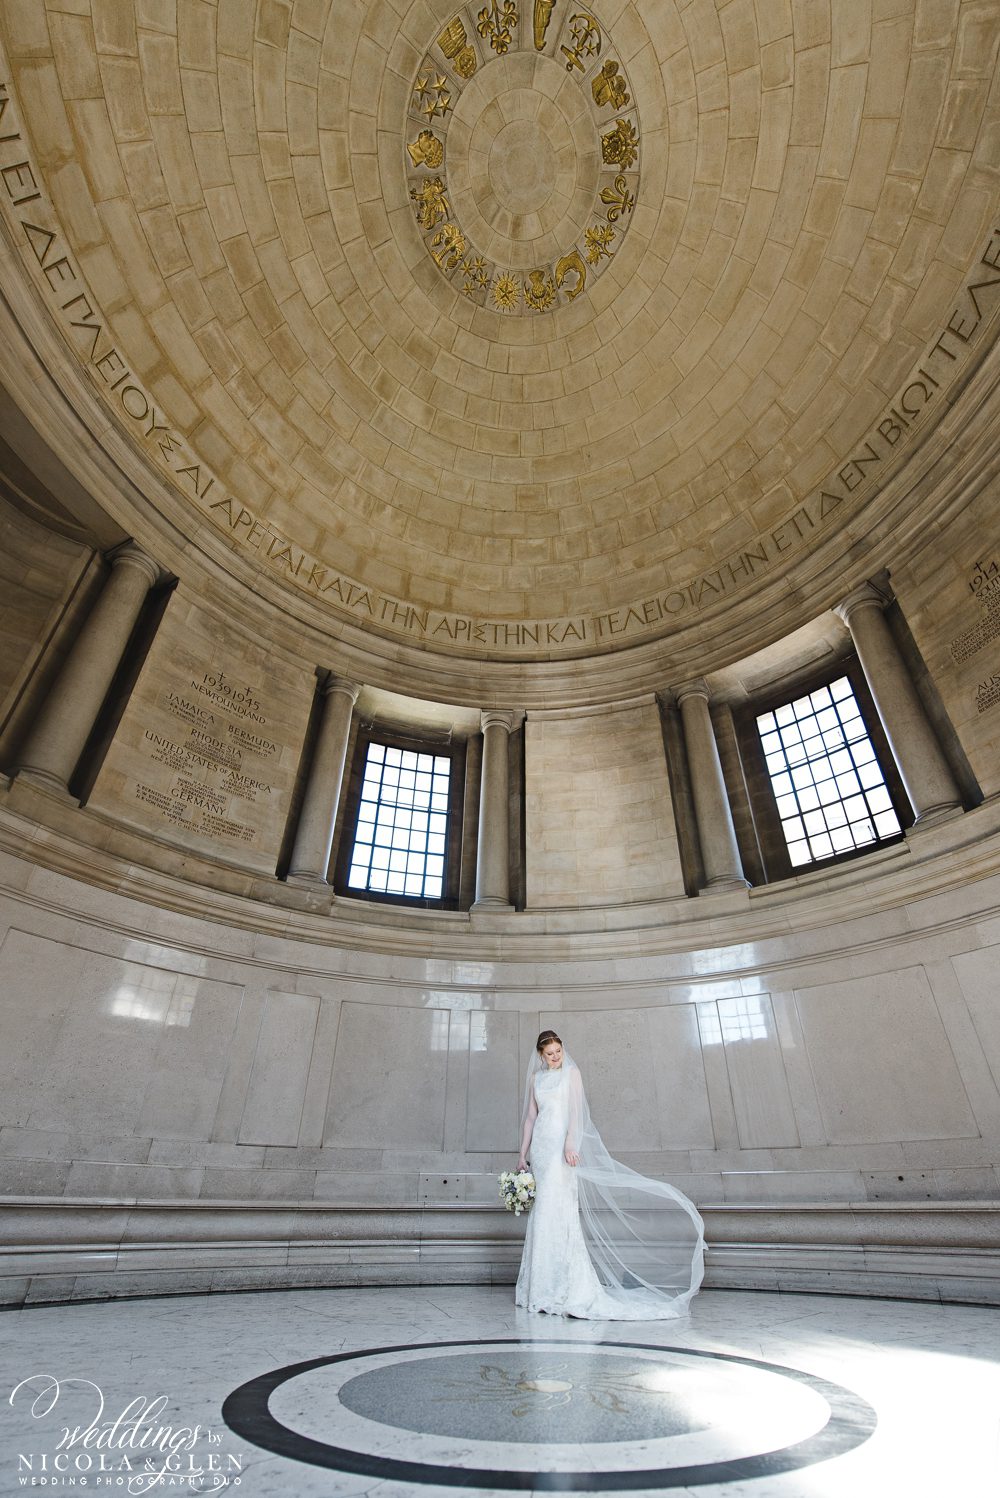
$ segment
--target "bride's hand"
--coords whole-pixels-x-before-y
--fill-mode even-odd
[[[518,1160],[516,1169],[518,1173],[523,1173],[527,1171],[527,1163],[526,1158],[522,1157]]]
[[[577,1152],[567,1147],[564,1152],[564,1157],[567,1164],[574,1167],[578,1165],[580,1161],[580,1157]]]

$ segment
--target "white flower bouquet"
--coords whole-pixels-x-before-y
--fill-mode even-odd
[[[505,1171],[499,1175],[499,1195],[506,1209],[517,1215],[529,1210],[535,1198],[535,1181],[531,1172],[517,1172]]]

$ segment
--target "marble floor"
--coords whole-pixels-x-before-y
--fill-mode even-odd
[[[973,1307],[756,1292],[703,1291],[686,1321],[641,1324],[564,1322],[518,1312],[508,1288],[339,1289],[166,1298],[25,1309],[0,1314],[0,1495],[51,1488],[136,1493],[232,1491],[246,1497],[426,1498],[433,1493],[671,1492],[713,1498],[824,1498],[1000,1496],[1000,1311]]]

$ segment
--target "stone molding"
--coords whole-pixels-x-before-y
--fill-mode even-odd
[[[625,650],[604,648],[596,653],[526,661],[450,656],[379,636],[325,610],[322,605],[261,571],[251,558],[240,555],[206,523],[192,526],[192,511],[146,453],[110,424],[82,369],[70,364],[52,323],[23,284],[19,262],[0,245],[10,298],[0,310],[0,376],[39,436],[122,530],[135,536],[203,596],[228,587],[230,616],[258,631],[263,609],[276,646],[320,660],[333,642],[350,675],[397,692],[401,678],[413,694],[473,705],[496,693],[498,676],[516,683],[516,695],[529,706],[564,701],[570,705],[634,695],[663,680],[663,639],[641,642]],[[745,597],[711,606],[669,634],[672,659],[681,666],[711,671],[766,646],[834,604],[853,579],[919,551],[969,495],[1000,477],[1000,455],[990,402],[1000,380],[1000,344],[983,341],[971,356],[961,388],[918,442],[889,467],[885,483],[866,501],[847,531],[835,528],[817,539],[815,549]],[[868,542],[863,559],[856,556],[856,535],[864,523]],[[45,374],[48,368],[60,370],[58,385]]]
[[[522,1226],[500,1208],[458,1203],[367,1205],[297,1202],[95,1200],[11,1197],[3,1204],[4,1232],[0,1256],[0,1305],[14,1306],[180,1293],[213,1293],[245,1289],[426,1284],[514,1284],[521,1252]],[[1000,1305],[1000,1201],[701,1204],[706,1226],[706,1286],[869,1295]]]
[[[340,676],[330,670],[321,684],[321,691],[324,696],[329,696],[339,694],[349,697],[352,705],[356,703],[362,689],[362,685]]]
[[[114,570],[131,567],[139,571],[146,580],[149,589],[164,579],[164,572],[158,563],[133,541],[129,541],[109,553],[107,559]]]
[[[604,702],[598,702],[552,709],[534,708],[527,710],[526,717],[532,721],[560,721],[605,715],[614,712],[622,712],[653,705],[657,702],[659,694],[652,691]]]
[[[480,710],[481,730],[484,734],[489,727],[496,726],[504,728],[508,734],[518,730],[524,721],[525,715],[521,709],[510,709],[489,708]]]
[[[175,940],[177,915],[208,926],[307,943],[319,949],[378,950],[418,959],[512,957],[553,963],[552,935],[573,936],[578,956],[620,958],[622,932],[630,933],[630,952],[676,957],[718,942],[715,907],[682,897],[634,905],[492,914],[496,927],[472,926],[468,913],[428,910],[412,911],[365,902],[337,901],[335,921],[332,890],[295,890],[282,881],[186,854],[181,874],[176,850],[113,822],[103,814],[54,798],[19,779],[0,793],[0,851],[10,872],[0,883],[16,900],[58,911],[80,907],[80,885],[101,889],[113,904],[121,898],[120,924],[146,939],[162,917]],[[987,881],[1000,875],[1000,796],[957,818],[926,826],[921,835],[837,867],[754,888],[727,917],[726,944],[752,943],[758,956],[748,969],[735,962],[732,970],[743,975],[761,965],[774,972],[785,966],[760,945],[799,929],[806,932],[895,910],[929,895],[961,898],[963,921],[979,909],[982,920],[1000,916],[1000,904]],[[34,867],[66,880],[60,899],[32,895]],[[214,945],[200,939],[181,942],[198,951],[215,951]],[[984,893],[977,904],[972,895],[978,884]]]
[[[687,698],[699,698],[710,704],[712,700],[712,693],[708,682],[703,678],[695,678],[684,682],[672,689],[672,695],[679,708]]]
[[[851,616],[861,609],[874,608],[880,613],[884,611],[890,601],[888,597],[876,587],[874,583],[867,581],[856,587],[839,602],[833,606],[832,612],[836,614],[849,629]]]

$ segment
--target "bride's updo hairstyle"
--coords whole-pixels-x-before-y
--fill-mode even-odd
[[[541,1055],[546,1046],[554,1042],[558,1043],[562,1046],[561,1038],[552,1030],[545,1030],[538,1035],[535,1048],[537,1053]]]

